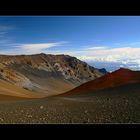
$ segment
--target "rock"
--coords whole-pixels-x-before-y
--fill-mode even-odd
[[[87,121],[89,124],[90,120],[89,117]]]
[[[1,117],[0,120],[1,121],[3,122],[4,121]]]
[[[32,118],[32,115],[29,115],[26,117],[31,118]]]
[[[89,111],[85,110],[85,114],[86,113]]]
[[[43,109],[45,107],[41,106],[40,105],[40,109]]]

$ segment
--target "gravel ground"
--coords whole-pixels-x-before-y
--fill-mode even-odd
[[[22,101],[0,102],[0,123],[9,124],[21,123],[26,124],[36,124],[41,123],[45,124],[52,123],[86,123],[140,123],[140,97],[138,93],[133,93],[133,96],[126,96],[125,94],[120,96],[116,95],[101,96],[100,94],[89,95],[83,96],[59,97],[50,97],[42,99],[30,100],[26,101]]]

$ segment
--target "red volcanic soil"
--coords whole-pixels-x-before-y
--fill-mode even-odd
[[[106,75],[96,79],[88,82],[77,87],[70,91],[60,95],[67,95],[75,93],[81,93],[92,92],[103,89],[111,87],[116,87],[122,85],[124,85],[130,83],[135,83],[140,82],[140,71],[134,71],[127,69],[123,68],[119,68],[121,69],[115,71],[111,73],[106,74]]]

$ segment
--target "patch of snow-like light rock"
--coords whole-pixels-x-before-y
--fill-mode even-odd
[[[70,79],[71,77],[68,73],[66,76],[66,73],[68,69],[69,68],[65,68],[65,66],[63,69],[59,63],[55,63],[54,66],[54,68],[58,71],[62,73],[62,74],[65,78],[66,79]]]
[[[52,68],[50,64],[47,64],[50,66],[47,66],[45,62],[43,63],[41,63],[37,68],[41,70],[48,71],[46,72],[51,72],[52,70]]]
[[[34,89],[36,87],[37,88],[41,88],[41,86],[35,83],[31,82],[28,78],[23,75],[20,75],[18,78],[18,79],[15,84],[16,85],[21,87],[25,87],[30,89]]]
[[[13,80],[10,76],[6,76],[8,75],[4,72],[2,72],[0,73],[2,77],[2,78],[8,81],[9,81],[9,82],[21,87],[32,88],[36,86],[37,87],[39,87],[39,85],[36,85],[29,80],[28,78],[23,75],[19,73],[14,71],[14,72],[11,73],[15,73]]]

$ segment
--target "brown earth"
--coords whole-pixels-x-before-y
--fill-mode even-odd
[[[109,73],[101,77],[94,80],[90,81],[75,88],[65,93],[64,94],[65,95],[76,94],[80,93],[80,94],[82,93],[98,91],[98,90],[105,89],[111,87],[116,87],[122,85],[124,85],[130,83],[135,83],[140,82],[140,71],[132,71],[128,69],[123,68],[119,68],[121,69],[115,71],[111,73]],[[60,96],[62,95],[63,97],[63,94],[61,94]]]
[[[34,99],[20,101],[16,100],[10,101],[0,101],[0,123],[5,124],[13,124],[17,123],[28,124],[54,124],[64,124],[79,123],[83,124],[88,123],[92,124],[93,123],[140,123],[140,83],[130,83],[132,84],[123,85],[116,87],[109,88],[94,92],[89,92],[85,94],[75,94],[68,96],[56,96],[39,99]]]
[[[45,94],[41,93],[36,93],[32,91],[30,91],[26,89],[19,87],[8,82],[3,80],[0,80],[0,95],[8,95],[12,97],[15,96],[15,97],[19,97],[23,98],[21,97],[26,98],[38,98],[45,97]]]
[[[7,94],[11,96],[17,96],[21,97],[25,96],[29,97],[31,93],[31,98],[34,97],[39,97],[50,96],[60,94],[64,92],[66,92],[80,85],[81,84],[104,75],[105,74],[101,72],[97,69],[88,65],[87,63],[81,61],[74,57],[67,55],[60,55],[40,54],[37,54],[33,55],[0,55],[0,94],[4,94],[5,95]]]
[[[127,69],[119,69],[119,70],[100,78],[82,85],[72,90],[66,94],[62,94],[62,96],[55,96],[47,97],[39,99],[33,99],[29,98],[21,100],[8,96],[0,96],[2,100],[0,102],[0,123],[8,124],[7,123],[13,124],[17,123],[30,124],[49,124],[47,123],[56,124],[64,124],[79,123],[83,124],[88,123],[92,124],[93,123],[140,123],[140,72],[136,71],[132,71]],[[25,97],[24,93],[22,90],[24,97]]]

